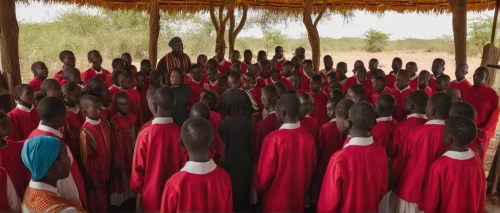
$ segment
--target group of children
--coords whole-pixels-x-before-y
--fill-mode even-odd
[[[430,72],[423,70],[419,72],[415,62],[408,62],[403,70],[401,58],[394,58],[391,72],[387,74],[378,67],[378,59],[371,59],[367,70],[362,61],[355,61],[352,77],[347,77],[347,63],[339,62],[334,70],[332,56],[324,56],[325,69],[315,74],[312,60],[305,59],[305,49],[297,48],[291,61],[285,60],[282,47],[276,47],[274,57],[268,61],[266,52],[259,51],[256,64],[252,64],[253,53],[246,49],[243,62],[238,51],[232,52],[230,61],[210,59],[201,54],[188,70],[173,69],[168,73],[152,70],[151,61],[143,60],[139,70],[133,65],[131,55],[126,53],[112,61],[112,73],[101,67],[103,57],[95,49],[88,53],[89,69],[81,73],[75,66],[75,55],[70,51],[62,51],[59,57],[64,67],[51,79],[47,78],[48,70],[43,61],[32,64],[33,80],[14,89],[17,107],[8,113],[0,112],[0,211],[57,212],[65,210],[98,212],[135,210],[123,208],[130,199],[137,199],[137,210],[148,212],[223,212],[232,211],[297,212],[316,210],[320,212],[418,212],[422,211],[483,212],[485,204],[485,176],[483,166],[484,156],[498,121],[498,94],[484,83],[490,74],[485,67],[475,69],[473,86],[465,78],[468,72],[468,64],[457,64],[455,82],[443,73],[445,66],[444,59],[435,59]]]

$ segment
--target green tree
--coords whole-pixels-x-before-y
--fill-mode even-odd
[[[263,32],[264,36],[265,42],[266,51],[268,52],[276,46],[284,44],[284,38],[285,40],[287,36],[279,31],[277,30],[269,30]]]
[[[365,32],[364,36],[366,43],[366,51],[371,52],[381,52],[385,47],[389,39],[390,35],[373,29],[369,29],[369,30]]]
[[[486,16],[488,17],[480,17],[474,18],[469,21],[468,27],[469,29],[467,42],[470,47],[469,50],[473,53],[482,53],[483,48],[485,45],[490,43],[493,21],[492,17]],[[495,37],[495,44],[497,40]],[[472,54],[475,55],[477,54]]]

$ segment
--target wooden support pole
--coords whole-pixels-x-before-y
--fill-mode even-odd
[[[467,33],[467,6],[468,0],[448,0],[451,8],[452,14],[452,19],[454,36],[455,52],[455,58],[456,64],[461,63],[467,63],[466,47]]]
[[[226,24],[229,18],[228,14],[224,19],[223,15],[224,7],[226,3],[226,0],[222,0],[219,10],[218,19],[215,15],[215,5],[214,0],[210,0],[209,4],[209,9],[211,20],[214,26],[216,33],[216,42],[215,53],[218,55],[223,56],[225,52],[226,47],[225,40],[224,35],[225,37]]]
[[[234,12],[234,5],[231,5],[229,10],[228,11],[230,25],[228,34],[229,38],[229,56],[230,58],[232,53],[235,48],[235,42],[238,35],[240,33],[246,22],[248,10],[248,5],[243,5],[243,9],[242,11],[243,13],[239,24],[236,27]]]
[[[21,80],[20,69],[18,45],[19,35],[19,28],[16,17],[15,4],[15,0],[0,0],[0,39],[2,70],[2,74],[7,82],[7,88],[11,94],[10,95],[10,105],[13,109],[15,103],[13,95],[14,93],[14,87],[21,84]]]
[[[498,63],[500,59],[500,49],[495,46],[494,43],[496,33],[498,12],[500,8],[500,0],[496,0],[496,5],[493,24],[492,28],[491,39],[491,43],[487,44],[483,49],[482,55],[481,66],[485,66],[488,64],[498,64]],[[487,68],[490,72],[489,78],[487,79],[486,84],[491,87],[494,87],[495,82],[497,73],[498,73],[498,70],[494,68]]]
[[[150,16],[149,25],[150,29],[149,44],[149,59],[151,62],[153,70],[156,69],[157,62],[158,46],[158,41],[160,29],[159,22],[160,18],[159,7],[159,1],[157,0],[151,0],[150,8],[149,12]]]
[[[303,18],[303,22],[305,26],[308,33],[308,37],[311,48],[312,55],[312,59],[315,73],[319,73],[321,53],[320,44],[320,39],[318,31],[317,26],[319,22],[326,10],[326,6],[324,5],[317,17],[313,23],[312,14],[312,10],[313,0],[304,0]],[[326,0],[324,0],[324,4],[326,5]]]

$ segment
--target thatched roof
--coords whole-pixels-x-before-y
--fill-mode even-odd
[[[395,11],[401,13],[411,12],[426,13],[447,13],[451,11],[447,0],[313,0],[313,10],[318,11],[325,6],[331,11],[340,11],[363,10],[375,13],[382,13],[386,11]],[[305,0],[232,0],[237,2],[237,5],[246,4],[252,9],[263,9],[278,13],[289,14],[294,14],[302,12],[303,5]],[[37,1],[66,3],[99,7],[112,10],[127,9],[135,9],[147,11],[150,0],[39,0]],[[158,0],[160,5],[160,9],[167,12],[185,12],[190,13],[209,10],[209,0]],[[475,11],[492,10],[495,6],[495,0],[468,0],[468,11]],[[215,7],[220,6],[223,0],[215,0]],[[229,4],[231,0],[227,0],[225,4]],[[28,0],[18,0],[22,2]]]

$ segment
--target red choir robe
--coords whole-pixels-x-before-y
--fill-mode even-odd
[[[145,88],[139,89],[136,88],[140,95],[140,106],[143,113],[143,117],[144,121],[147,121],[151,119],[152,118],[152,114],[149,109],[146,94],[147,96],[147,92],[150,87],[150,85],[148,84],[143,87]]]
[[[385,87],[385,89],[381,92],[380,93],[374,92],[372,93],[371,102],[375,107],[376,103],[376,102],[379,96],[383,94],[391,94],[392,92],[392,91],[389,87]]]
[[[365,100],[371,103],[372,101],[373,87],[371,82],[368,77],[367,80],[366,79],[363,83],[357,82],[357,83],[362,85],[364,87],[365,93]]]
[[[219,129],[220,124],[222,121],[220,114],[214,111],[210,111],[210,122],[212,125],[214,136],[215,143],[214,144],[209,151],[209,157],[214,160],[217,164],[218,165],[223,165],[225,161],[225,145],[224,145],[222,140],[220,137],[218,129]]]
[[[200,101],[200,95],[203,91],[205,82],[204,81],[203,79],[199,82],[194,81],[191,77],[188,82],[187,85],[189,86],[190,90],[189,98],[187,108],[188,110],[196,103]]]
[[[393,163],[393,178],[396,188],[393,192],[403,200],[410,203],[418,203],[421,195],[421,188],[424,184],[424,180],[429,168],[434,161],[446,152],[448,148],[442,141],[442,136],[444,129],[444,120],[431,120],[422,125],[413,129],[411,133],[407,136],[407,140],[401,145],[399,150]]]
[[[154,119],[151,119],[151,120],[142,125],[138,132],[139,133],[143,131],[145,129],[151,126],[152,124],[152,120]]]
[[[267,135],[263,141],[262,148],[254,180],[254,186],[257,192],[263,196],[262,203],[262,208],[263,212],[301,212],[304,210],[305,198],[310,186],[311,180],[316,167],[317,161],[315,144],[314,140],[304,128],[300,127],[300,123],[289,123],[281,125],[280,129]]]
[[[347,78],[345,82],[342,86],[342,91],[344,92],[344,96],[348,95],[347,94],[347,90],[348,92],[349,87],[355,84],[357,84],[357,82],[358,82],[356,77],[354,76],[350,76],[352,77]]]
[[[39,124],[40,120],[37,110],[33,105],[31,109],[24,106],[18,104],[14,109],[7,113],[8,116],[12,124],[12,130],[11,134],[6,137],[6,139],[14,141],[22,141],[28,138],[31,132],[37,128]]]
[[[189,161],[180,171],[176,173],[165,183],[161,203],[161,212],[233,212],[232,188],[229,174],[223,169],[217,166],[213,160],[206,162],[197,162]]]
[[[54,74],[53,79],[57,80],[60,84],[62,83],[63,79],[63,71],[65,67],[64,65],[63,65],[61,70],[60,70]]]
[[[261,89],[265,87],[266,86],[265,79],[259,76],[257,76],[257,81],[255,87],[256,88],[260,90]]]
[[[88,204],[87,199],[87,195],[83,178],[77,162],[68,146],[66,145],[68,152],[69,157],[71,161],[71,168],[69,177],[58,181],[57,186],[58,194],[60,194],[62,198],[73,203],[81,206],[87,210]],[[56,138],[63,142],[63,135],[57,130],[47,126],[40,124],[37,129],[33,130],[27,139],[29,139],[38,136],[48,136]],[[22,168],[29,172],[25,166]]]
[[[283,72],[283,66],[286,61],[285,57],[283,56],[282,58],[278,59],[277,60],[277,70],[280,70],[278,71]]]
[[[306,117],[300,121],[301,126],[308,131],[313,138],[316,139],[316,138],[318,131],[319,128],[317,120],[315,118],[308,115],[306,115]]]
[[[436,89],[436,78],[439,76],[434,77],[433,74],[430,79],[428,87],[429,86],[431,88],[433,93],[437,92]]]
[[[179,144],[179,140],[181,131],[181,127],[174,124],[172,117],[158,117],[153,120],[151,126],[143,130],[137,137],[133,160],[132,171],[130,186],[134,192],[141,193],[140,201],[143,212],[156,212],[160,211],[162,193],[166,182],[170,177],[181,169],[184,163],[183,157],[184,151]]]
[[[101,118],[108,120],[110,119],[113,113],[112,112],[112,104],[110,104],[110,105],[106,107],[102,105],[101,108]]]
[[[137,127],[139,127],[145,122],[143,116],[141,105],[140,94],[138,91],[133,88],[130,88],[125,92],[127,95],[129,99],[130,105],[130,112],[136,116]]]
[[[262,93],[261,89],[258,89],[254,87],[255,88],[253,88],[249,90],[252,96],[257,103],[258,107],[259,107],[259,111],[262,111],[264,107],[262,103]]]
[[[485,212],[486,189],[485,174],[483,164],[470,150],[465,152],[448,151],[442,156],[432,163],[423,186],[422,195],[419,204],[419,209],[428,212]]]
[[[419,114],[416,113],[408,115],[407,119],[404,120],[398,123],[397,124],[394,130],[392,140],[389,145],[388,152],[388,157],[392,158],[393,157],[397,154],[401,144],[405,142],[407,138],[410,133],[415,127],[420,126],[426,123],[427,121],[427,117],[423,114]]]
[[[340,133],[337,127],[336,120],[335,118],[329,122],[323,125],[320,130],[319,133],[316,146],[317,150],[318,162],[318,166],[313,180],[312,191],[313,201],[317,203],[322,186],[324,176],[330,160],[331,156],[338,151],[341,150],[344,144],[345,137]]]
[[[241,74],[243,74],[247,72],[248,70],[248,65],[247,64],[243,62],[239,62],[240,64],[241,70]]]
[[[272,132],[280,128],[281,124],[278,119],[275,111],[269,113],[267,117],[257,122],[254,128],[255,130],[253,135],[252,150],[252,156],[253,162],[257,163],[259,159],[261,152],[262,143],[263,143],[265,137]]]
[[[432,89],[428,86],[423,90],[429,97],[430,98],[433,94],[433,93]]]
[[[219,70],[221,75],[222,75],[229,72],[230,70],[231,65],[232,67],[232,63],[224,59],[223,61],[219,62],[218,66],[218,70]]]
[[[110,97],[114,100],[114,97],[116,93],[121,92],[126,92],[119,87],[113,84],[114,85],[111,85],[108,89],[110,93]]]
[[[303,73],[302,76],[301,89],[302,89],[307,92],[311,91],[310,90],[310,78],[312,78],[305,73]]]
[[[73,155],[78,162],[81,163],[80,143],[79,142],[81,129],[85,120],[85,119],[80,110],[80,108],[78,105],[75,107],[67,107],[67,113],[66,122],[62,129],[63,137],[65,143],[70,149]]]
[[[85,71],[81,74],[81,78],[85,85],[86,85],[87,81],[92,78],[96,78],[96,77],[101,79],[107,84],[105,85],[111,86],[109,83],[111,77],[111,73],[107,70],[103,68],[102,67],[100,72],[98,72],[91,67],[89,69]]]
[[[80,139],[80,147],[83,167],[85,172],[86,188],[88,194],[89,212],[106,212],[108,203],[107,200],[107,190],[106,181],[108,180],[110,171],[111,155],[110,126],[107,120],[103,119],[97,121],[87,118],[84,124],[83,123]],[[95,186],[93,182],[99,182],[99,186]]]
[[[410,93],[415,91],[408,86],[405,89],[401,90],[400,90],[397,88],[396,88],[392,90],[392,94],[394,97],[396,101],[396,108],[393,114],[393,118],[397,121],[395,122],[402,121],[406,116],[404,110],[405,102],[406,98]]]
[[[373,137],[375,142],[380,144],[386,149],[388,154],[388,149],[389,145],[392,141],[394,131],[397,125],[396,121],[391,117],[380,117],[376,119],[376,123],[375,124],[370,131],[370,132]]]
[[[14,185],[11,178],[8,176],[12,176],[5,169],[0,166],[0,208],[0,212],[19,212],[21,205],[21,200],[18,196],[18,194],[17,190]],[[23,188],[23,195],[25,190]],[[0,165],[2,164],[1,160],[0,161]],[[7,164],[7,162],[3,163],[3,164]]]
[[[331,157],[324,179],[317,207],[317,212],[377,212],[380,201],[386,192],[388,185],[388,169],[386,153],[384,148],[371,137],[363,138],[355,137],[346,139],[348,141],[341,150],[337,152]]]
[[[275,81],[271,78],[266,79],[265,82],[266,85],[272,85],[277,82],[282,82],[287,88],[288,89],[293,89],[293,86],[290,80],[286,79],[283,75],[278,81]]]
[[[322,91],[321,91],[317,93],[310,92],[309,94],[313,97],[314,101],[315,109],[311,112],[311,116],[315,118],[316,118],[319,127],[329,122],[328,121],[326,106],[328,101],[328,94]]]
[[[39,92],[40,90],[41,83],[44,81],[38,78],[39,77],[34,77],[33,79],[29,81],[29,85],[32,87],[34,92]]]
[[[386,83],[387,87],[389,87],[391,89],[397,89],[396,85],[395,87],[397,75],[393,74],[393,72],[392,72],[386,75]]]
[[[409,85],[411,89],[416,90],[418,89],[418,75],[416,75],[410,78],[410,80]]]
[[[25,167],[21,159],[21,153],[24,143],[22,142],[17,142],[6,140],[7,146],[0,148],[0,168],[5,169],[12,182],[13,187],[14,187],[17,194],[20,199],[23,199],[26,187],[27,187],[31,178],[31,175],[29,171],[21,168]]]
[[[474,86],[469,87],[462,96],[462,101],[467,102],[474,106],[476,110],[477,114],[475,121],[476,125],[481,131],[477,137],[482,147],[480,152],[481,158],[483,161],[486,151],[488,150],[490,139],[494,137],[495,135],[499,115],[498,100],[498,96],[497,92],[493,89],[484,84],[478,88]]]
[[[454,88],[461,92],[462,97],[465,93],[466,89],[467,89],[473,85],[466,79],[464,79],[460,81],[451,81],[449,85],[448,84],[448,88]]]

